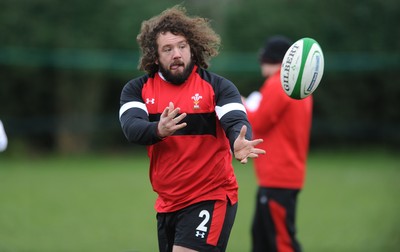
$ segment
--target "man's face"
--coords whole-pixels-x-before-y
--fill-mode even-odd
[[[158,49],[157,48],[159,57],[156,63],[159,65],[160,71],[166,80],[174,84],[181,84],[186,81],[191,72],[193,68],[193,64],[191,60],[191,52],[190,47],[185,37],[179,35],[175,35],[169,32],[164,33],[160,33],[157,39]]]
[[[266,63],[262,63],[261,66],[261,73],[264,78],[268,78],[273,75],[278,71],[279,71],[281,67],[281,63],[276,64]]]

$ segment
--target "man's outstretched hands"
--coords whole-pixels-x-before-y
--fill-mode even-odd
[[[177,116],[180,112],[180,108],[174,108],[174,103],[170,102],[168,107],[165,108],[160,117],[160,120],[157,126],[157,133],[160,138],[164,138],[173,134],[174,132],[187,126],[187,122],[180,123],[182,119],[186,117],[187,113],[182,113],[181,115]]]
[[[185,112],[177,116],[180,112],[180,108],[174,108],[174,103],[170,102],[168,107],[165,108],[160,117],[160,120],[157,126],[157,133],[160,138],[164,138],[173,134],[174,132],[187,126],[187,122],[180,123],[187,115]],[[240,133],[234,143],[234,154],[235,158],[243,164],[247,163],[247,158],[256,158],[260,154],[264,154],[267,153],[263,150],[255,147],[255,146],[264,141],[262,139],[258,139],[250,141],[246,140],[245,137],[248,128],[244,124],[241,129]]]
[[[237,138],[234,143],[234,154],[235,158],[243,164],[247,164],[247,158],[257,158],[259,154],[266,154],[265,150],[260,149],[255,147],[255,146],[264,141],[261,139],[257,139],[250,141],[246,140],[245,137],[247,130],[247,126],[243,125],[240,132],[239,136]]]

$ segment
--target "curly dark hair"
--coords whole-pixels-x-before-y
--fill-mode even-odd
[[[148,20],[142,22],[141,30],[137,37],[137,41],[141,49],[142,55],[139,61],[138,69],[146,71],[148,74],[152,75],[158,71],[158,65],[155,63],[158,58],[157,47],[157,39],[160,33],[170,32],[175,35],[180,35],[186,38],[191,48],[192,58],[193,62],[203,68],[208,68],[210,59],[218,54],[221,41],[220,36],[210,27],[210,20],[199,17],[190,17],[186,15],[186,9],[179,5],[173,7],[164,11],[160,14]]]

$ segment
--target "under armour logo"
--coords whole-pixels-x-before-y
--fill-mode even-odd
[[[200,237],[204,239],[205,237],[205,232],[196,231],[196,237]]]
[[[260,197],[260,203],[264,205],[268,202],[268,200],[267,196],[264,195]]]
[[[151,98],[153,99],[146,98],[146,104],[154,104],[155,102],[155,98]]]

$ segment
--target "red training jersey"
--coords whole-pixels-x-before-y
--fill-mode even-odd
[[[243,125],[247,125],[250,130],[246,137],[247,139],[251,138],[251,128],[246,116],[246,112],[237,89],[230,81],[203,69],[195,66],[187,81],[181,85],[174,85],[165,81],[159,73],[152,76],[147,75],[131,81],[126,84],[121,95],[120,119],[123,131],[128,139],[133,142],[147,145],[148,155],[150,159],[150,178],[153,189],[158,195],[155,205],[156,212],[170,212],[178,210],[195,203],[206,200],[225,200],[229,198],[232,203],[236,203],[238,186],[233,170],[231,148]],[[175,107],[179,107],[181,113],[188,113],[182,122],[186,122],[187,126],[162,140],[157,137],[156,132],[157,123],[163,110],[168,106],[169,102],[173,102]]]
[[[259,186],[266,187],[297,189],[302,189],[304,182],[312,119],[312,111],[313,101],[311,96],[301,100],[291,99],[284,91],[281,85],[280,78],[280,71],[279,71],[266,80],[260,90],[261,96],[257,109],[247,111],[248,117],[253,129],[254,138],[261,138],[265,141],[258,145],[259,148],[266,150],[266,155],[260,155],[254,162],[256,175]]]

